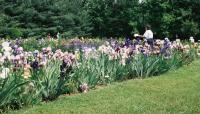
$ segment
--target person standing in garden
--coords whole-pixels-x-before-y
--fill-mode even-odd
[[[56,36],[59,41],[60,38],[60,33],[58,32]]]
[[[153,37],[153,33],[151,29],[151,26],[150,25],[146,25],[145,30],[145,32],[143,36],[147,41],[147,42],[151,47],[152,49],[153,47],[153,41],[154,43]]]

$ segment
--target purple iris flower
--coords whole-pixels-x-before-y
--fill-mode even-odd
[[[142,51],[140,52],[144,54],[145,50],[143,47],[140,51]]]
[[[171,48],[170,47],[170,41],[165,39],[164,42],[164,44],[163,49],[162,47],[160,51],[162,55],[163,53],[165,56],[167,49]]]
[[[20,45],[20,42],[18,38],[16,40],[16,45]]]
[[[128,47],[133,44],[132,41],[128,38],[126,38],[125,41],[125,46]]]
[[[37,61],[35,61],[31,63],[31,67],[35,70],[39,68],[39,62]]]

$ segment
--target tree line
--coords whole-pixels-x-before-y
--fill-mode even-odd
[[[13,38],[21,37],[25,38],[30,37],[38,37],[38,38],[46,36],[47,34],[56,35],[58,31],[66,38],[78,36],[108,37],[130,37],[134,35],[132,34],[138,33],[142,34],[144,31],[144,26],[147,24],[151,25],[152,29],[154,32],[156,38],[162,38],[167,37],[172,38],[176,38],[178,37],[184,39],[190,36],[198,37],[200,34],[199,30],[200,22],[200,9],[199,11],[200,1],[198,0],[143,0],[142,2],[138,2],[138,0],[0,0],[0,37]]]

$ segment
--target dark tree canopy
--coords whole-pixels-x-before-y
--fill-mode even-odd
[[[196,36],[200,35],[199,31],[200,19],[200,9],[199,11],[200,1],[198,0],[143,0],[144,2],[139,3],[138,0],[0,0],[0,37],[6,37],[15,38],[20,36],[25,38],[34,36],[39,37],[46,36],[49,32],[51,35],[55,35],[58,32],[62,33],[65,37],[86,36],[116,37],[120,37],[131,36],[135,33],[144,33],[144,27],[146,24],[150,24],[155,34],[156,38],[161,38],[168,37],[173,38],[177,35],[181,38],[187,38],[192,35],[192,36]]]

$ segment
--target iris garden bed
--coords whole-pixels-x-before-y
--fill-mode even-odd
[[[32,40],[3,41],[0,59],[1,66],[0,85],[0,111],[4,112],[10,109],[19,109],[25,106],[38,104],[44,101],[52,101],[64,94],[72,94],[80,92],[85,93],[99,85],[106,85],[117,81],[121,81],[138,78],[144,78],[152,76],[157,76],[171,70],[173,70],[191,62],[198,56],[199,44],[194,42],[194,39],[190,39],[190,41],[184,44],[178,39],[175,41],[169,41],[169,39],[161,40],[155,40],[153,48],[144,41],[126,39],[123,43],[112,39],[108,41],[96,40],[75,40],[68,41],[52,40],[53,41],[42,40],[38,41]]]

